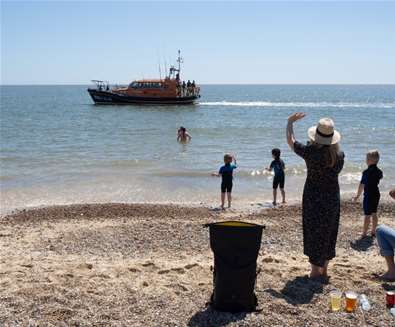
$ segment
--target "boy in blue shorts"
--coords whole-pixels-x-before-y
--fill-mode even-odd
[[[285,192],[284,188],[285,180],[285,172],[284,174],[285,165],[282,159],[280,159],[281,152],[279,148],[275,148],[273,149],[272,150],[272,158],[274,159],[271,163],[269,168],[266,168],[266,170],[270,171],[274,170],[273,187],[273,206],[277,205],[277,189],[279,185],[280,189],[282,196],[282,203],[286,203],[285,198]]]
[[[237,166],[236,158],[233,156],[229,154],[225,154],[224,157],[224,165],[220,167],[220,168],[218,173],[214,173],[211,175],[215,176],[222,177],[221,188],[221,207],[224,211],[225,195],[227,195],[228,203],[228,208],[232,207],[231,206],[231,195],[233,184],[233,170],[238,167]]]
[[[362,178],[356,196],[353,200],[356,201],[360,196],[363,190],[364,194],[363,203],[363,207],[365,218],[363,230],[362,237],[366,237],[367,233],[370,223],[372,217],[372,230],[371,234],[374,238],[376,228],[378,223],[377,210],[380,198],[380,193],[378,185],[383,176],[382,172],[377,166],[380,157],[378,150],[372,150],[367,153],[366,157],[366,161],[368,168],[363,171]]]

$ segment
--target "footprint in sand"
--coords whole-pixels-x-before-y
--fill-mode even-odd
[[[196,263],[192,263],[194,264],[188,264],[183,267],[187,269],[189,269],[187,270],[194,268],[194,267],[198,267],[200,265]]]
[[[152,270],[155,270],[159,268],[152,262],[147,262],[142,264],[141,263],[142,267]]]
[[[271,257],[266,257],[262,259],[262,262],[269,263],[273,262],[275,260]]]
[[[176,272],[180,274],[184,274],[185,272],[186,271],[182,268],[172,268],[171,270]]]
[[[278,263],[282,262],[281,261],[281,260],[275,258],[268,256],[270,257],[266,257],[262,259],[262,262],[269,263],[273,262]]]
[[[165,285],[168,287],[173,289],[177,291],[182,291],[184,292],[188,291],[188,288],[181,284],[175,283],[177,284],[171,284]],[[175,293],[178,294],[177,292]]]
[[[33,264],[27,263],[24,263],[22,264],[19,265],[26,268],[32,268],[33,266]]]
[[[336,263],[333,265],[336,267],[350,268],[352,266],[350,264]]]
[[[136,268],[132,267],[130,267],[127,269],[131,272],[136,273],[136,272],[140,272],[140,270]]]
[[[170,270],[166,269],[164,270],[162,270],[158,271],[158,274],[166,274],[170,272]]]
[[[151,262],[145,262],[147,263],[143,263],[142,266],[145,267],[155,267],[155,264]]]
[[[89,270],[93,268],[93,264],[87,263],[81,263],[83,264],[79,264],[78,267],[80,269],[89,269]]]

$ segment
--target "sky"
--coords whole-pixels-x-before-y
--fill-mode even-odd
[[[230,2],[193,2],[71,1],[66,2],[54,1],[1,1],[1,84],[89,84],[91,79],[103,79],[115,83],[126,83],[139,78],[159,77],[159,63],[163,74],[164,66],[175,63],[177,50],[181,50],[184,60],[182,75],[183,79],[193,79],[202,84],[228,83],[253,84],[395,84],[395,2]]]

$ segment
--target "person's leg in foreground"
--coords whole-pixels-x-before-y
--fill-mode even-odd
[[[284,191],[285,178],[283,175],[280,182],[280,189],[282,197],[282,202],[283,204],[286,203],[285,198],[285,189]]]
[[[225,201],[225,197],[226,193],[225,192],[221,192],[221,208],[224,209]]]
[[[377,213],[373,213],[372,216],[372,226],[371,233],[372,237],[375,237],[376,235],[376,231],[378,223],[378,220]]]
[[[273,200],[272,204],[275,205],[278,203],[276,201],[277,197],[277,189],[274,189],[273,187]]]
[[[363,230],[361,238],[362,237],[366,237],[367,235],[368,230],[370,223],[371,219],[371,215],[365,215],[364,222]]]
[[[321,271],[322,267],[317,266],[313,264],[311,264],[311,267],[310,278],[317,278],[322,276]]]
[[[229,209],[231,207],[232,195],[230,191],[227,192],[228,207]]]
[[[275,175],[273,179],[273,201],[272,203],[275,207],[277,204],[277,189],[279,185],[279,182],[277,176]]]
[[[320,273],[322,277],[327,278],[328,276],[327,269],[328,271],[329,260],[326,260],[324,264],[324,267],[320,267]]]
[[[387,265],[388,271],[380,277],[386,280],[395,281],[395,264],[394,259],[395,237],[395,229],[390,228],[384,225],[380,225],[376,230],[377,241],[380,248],[380,254],[385,258]]]
[[[284,188],[280,188],[281,193],[282,197],[282,203],[285,204],[286,203],[285,196],[285,192]]]

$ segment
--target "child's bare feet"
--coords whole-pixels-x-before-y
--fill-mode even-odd
[[[272,202],[273,206],[276,206],[278,204],[276,202]]]

